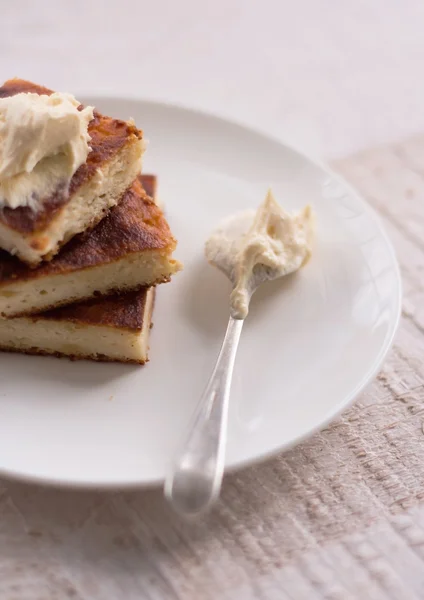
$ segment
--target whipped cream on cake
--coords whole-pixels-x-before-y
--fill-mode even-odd
[[[48,199],[59,187],[66,192],[72,177],[78,168],[85,162],[90,151],[88,125],[93,118],[93,107],[89,106],[79,109],[80,104],[71,94],[55,93],[50,95],[31,93],[18,93],[18,94],[0,99],[0,207],[16,208],[22,206],[29,206],[35,209],[43,199]]]

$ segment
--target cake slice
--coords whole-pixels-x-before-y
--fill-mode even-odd
[[[148,345],[154,299],[155,288],[143,288],[138,291],[107,298],[97,299],[57,309],[38,315],[4,319],[0,319],[0,350],[43,355],[65,356],[75,359],[89,359],[101,361],[114,361],[144,364],[148,358]]]
[[[90,359],[94,360],[145,363],[148,358],[148,345],[155,291],[153,287],[104,298],[94,299],[68,306],[54,309],[37,315],[0,319],[0,350],[32,354],[66,356],[75,359]],[[143,175],[140,179],[145,190],[151,197],[156,199],[157,179],[152,175]]]
[[[33,270],[8,253],[0,251],[0,316],[5,317],[37,313],[59,306],[75,303],[96,296],[130,291],[168,281],[172,275],[181,269],[181,264],[172,257],[176,242],[161,210],[143,189],[143,178],[139,175],[120,202],[93,230],[76,236],[50,261]],[[147,185],[155,185],[155,181],[148,177],[144,179]]]
[[[93,120],[88,124],[88,132],[91,138],[90,145],[91,149],[84,164],[79,167],[71,179],[68,193],[63,188],[58,188],[53,195],[40,201],[40,207],[36,210],[28,206],[20,206],[16,208],[4,207],[0,214],[0,247],[17,256],[23,261],[32,266],[39,264],[42,260],[51,259],[65,243],[74,236],[97,224],[111,207],[115,206],[140,171],[144,144],[141,131],[136,128],[133,123],[106,117],[95,111]],[[51,90],[20,79],[13,79],[6,82],[0,89],[0,99],[21,93],[52,94]]]

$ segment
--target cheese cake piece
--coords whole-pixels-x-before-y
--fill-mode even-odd
[[[0,319],[0,350],[32,354],[65,356],[75,359],[88,359],[106,361],[133,362],[143,364],[148,360],[148,346],[155,292],[155,288],[151,287],[110,297],[95,299],[64,307],[54,309],[37,315]],[[141,181],[144,189],[152,198],[156,198],[157,180],[154,175],[141,175]]]
[[[148,347],[155,288],[151,287],[121,295],[98,299],[57,309],[38,315],[4,319],[0,319],[0,350],[43,355],[66,356],[72,359],[90,359],[100,361],[130,362],[144,364],[148,359]]]
[[[139,176],[120,202],[93,230],[76,236],[50,261],[33,270],[8,253],[0,251],[0,316],[6,317],[38,313],[52,308],[77,302],[97,296],[130,291],[168,281],[172,275],[181,269],[181,264],[171,256],[177,243],[161,210],[142,188],[143,176]],[[150,184],[154,193],[155,181],[146,177],[146,188]]]
[[[90,151],[85,162],[76,171],[70,181],[68,190],[60,185],[50,197],[40,199],[37,209],[31,206],[4,207],[0,214],[0,247],[17,256],[32,267],[44,260],[50,260],[73,236],[94,226],[103,218],[110,208],[114,207],[140,171],[144,145],[142,132],[136,128],[133,123],[111,118],[94,111],[94,117],[88,125]],[[7,98],[22,93],[31,93],[41,95],[52,95],[52,90],[19,79],[13,79],[6,82],[0,89],[0,98]]]

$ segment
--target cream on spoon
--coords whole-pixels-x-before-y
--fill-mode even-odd
[[[195,412],[187,437],[181,451],[177,456],[170,474],[165,483],[165,494],[177,512],[187,516],[197,515],[210,507],[219,495],[224,469],[229,397],[234,361],[244,320],[247,315],[251,296],[261,283],[284,276],[297,270],[305,264],[310,257],[314,230],[314,219],[311,207],[307,206],[298,213],[289,214],[280,207],[269,189],[264,201],[257,211],[249,211],[226,219],[208,239],[205,248],[206,258],[214,265],[224,272],[233,284],[233,290],[230,297],[230,318],[227,330],[215,368]]]
[[[279,206],[271,190],[269,190],[264,201],[257,210],[234,215],[225,220],[209,238],[205,246],[206,258],[226,274],[234,286],[230,299],[231,314],[234,318],[243,319],[247,316],[250,297],[257,286],[265,280],[274,279],[292,273],[305,264],[311,255],[314,226],[313,212],[309,205],[297,213],[288,213]]]

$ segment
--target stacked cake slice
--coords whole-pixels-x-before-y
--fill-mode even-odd
[[[13,253],[30,265],[38,265],[43,258],[50,258],[73,236],[93,226],[102,219],[107,211],[118,203],[121,196],[140,172],[144,145],[142,133],[133,123],[106,117],[94,110],[94,117],[88,126],[91,150],[85,163],[80,166],[71,179],[69,189],[59,186],[49,197],[40,199],[38,210],[34,210],[29,206],[21,206],[13,209],[6,207],[0,215],[0,246]],[[0,89],[0,99],[9,98],[21,94],[52,95],[52,91],[37,85],[17,79],[13,79],[6,82]]]
[[[141,362],[147,361],[148,338],[156,284],[168,281],[182,266],[171,256],[177,244],[164,216],[155,202],[156,180],[154,176],[139,175],[141,157],[143,150],[142,133],[132,124],[95,114],[88,127],[91,148],[86,161],[73,175],[67,194],[60,190],[55,197],[41,202],[39,211],[29,206],[14,208],[4,207],[0,213],[0,303],[0,349],[37,354],[67,355],[76,358]],[[48,90],[20,80],[12,80],[0,88],[0,98],[9,94],[25,93],[50,94]]]

